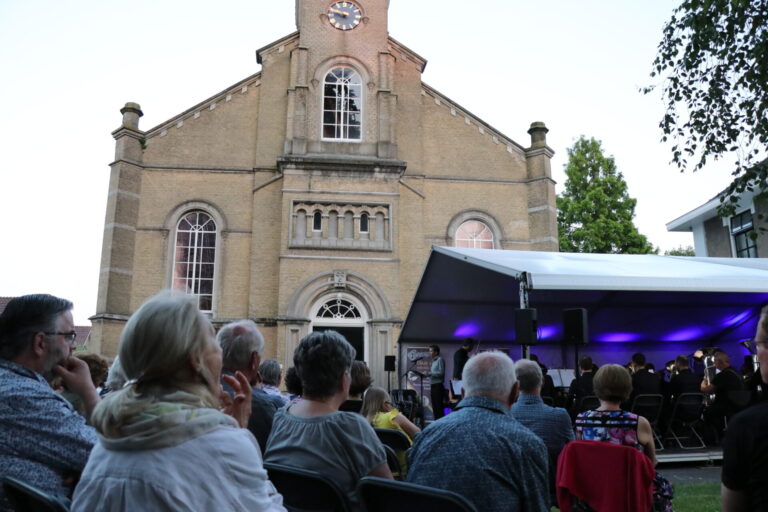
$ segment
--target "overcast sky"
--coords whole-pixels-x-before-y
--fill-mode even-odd
[[[145,131],[259,70],[254,51],[296,30],[293,0],[161,0],[68,0],[0,0],[0,99],[0,208],[4,243],[0,249],[0,296],[47,292],[74,300],[76,322],[84,325],[95,310],[109,168],[114,155],[114,141],[110,134],[121,122],[120,108],[128,101],[139,102],[144,112],[140,127]],[[670,150],[659,142],[663,105],[658,95],[643,96],[637,89],[651,83],[649,73],[664,22],[670,17],[674,2],[655,0],[636,2],[608,0],[484,0],[390,0],[390,35],[428,60],[423,81],[524,146],[529,146],[528,128],[533,121],[544,121],[550,130],[547,143],[557,152],[551,163],[560,193],[565,179],[566,150],[580,134],[599,139],[628,182],[630,194],[638,200],[636,224],[662,250],[693,243],[690,234],[667,234],[665,224],[710,199],[730,182],[728,167],[721,164],[695,174],[681,174],[669,164]]]

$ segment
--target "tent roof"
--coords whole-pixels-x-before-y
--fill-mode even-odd
[[[519,308],[521,283],[526,283],[529,307],[537,309],[540,340],[558,341],[562,336],[562,309],[581,307],[588,308],[590,336],[594,341],[705,341],[713,343],[736,336],[747,337],[761,306],[768,301],[768,260],[754,259],[677,257],[650,255],[615,255],[472,249],[433,247],[401,334],[401,341],[457,341],[469,336],[500,343],[514,343],[514,309]]]

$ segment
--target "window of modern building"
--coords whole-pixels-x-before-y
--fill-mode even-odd
[[[197,297],[200,310],[206,312],[211,312],[213,308],[214,276],[214,271],[216,247],[216,225],[211,216],[202,211],[192,211],[184,214],[177,225],[175,241],[172,288]]]
[[[324,139],[357,141],[361,140],[362,110],[362,81],[359,74],[350,67],[337,67],[330,70],[325,77],[323,91],[323,112],[322,135]]]
[[[750,237],[754,231],[752,215],[751,211],[747,210],[731,218],[731,234],[733,238],[736,255],[739,258],[758,258],[756,242]]]
[[[488,226],[483,222],[476,220],[469,220],[462,223],[456,231],[454,238],[456,247],[467,248],[473,248],[494,249],[494,243],[493,234]]]

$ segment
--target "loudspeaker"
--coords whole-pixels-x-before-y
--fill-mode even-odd
[[[587,310],[584,308],[576,308],[563,310],[564,336],[565,343],[570,344],[586,345],[588,342],[588,331]]]
[[[536,345],[538,341],[537,338],[537,314],[536,309],[515,309],[515,337],[516,343],[523,345]]]
[[[384,360],[384,370],[389,372],[394,371],[396,371],[395,366],[395,356],[393,355],[385,355]]]

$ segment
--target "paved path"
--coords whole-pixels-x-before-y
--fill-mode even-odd
[[[700,463],[680,463],[678,464],[667,464],[657,467],[658,471],[669,480],[672,484],[681,483],[720,482],[721,473],[721,465],[704,465]]]

